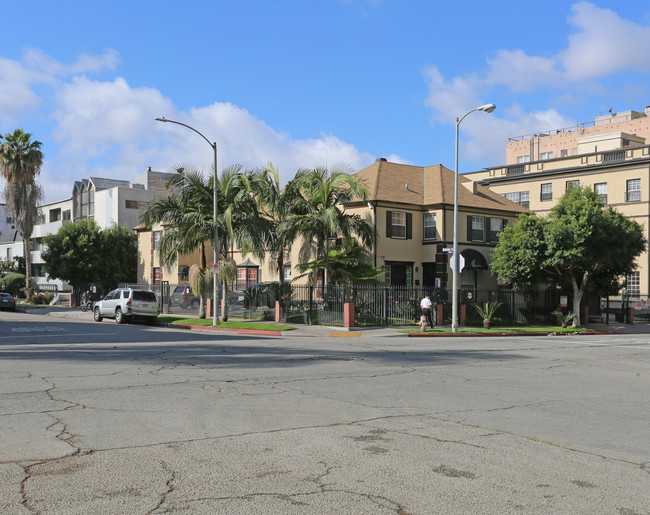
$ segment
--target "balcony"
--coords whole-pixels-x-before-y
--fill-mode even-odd
[[[603,163],[611,163],[623,161],[625,160],[625,150],[621,150],[623,151],[618,151],[606,153],[603,153],[602,158],[603,156]]]
[[[509,176],[514,176],[523,175],[525,172],[525,165],[521,164],[522,165],[508,166],[506,175]]]

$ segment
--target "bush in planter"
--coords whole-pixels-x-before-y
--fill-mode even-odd
[[[491,301],[483,304],[475,304],[473,305],[477,312],[483,319],[483,328],[489,329],[491,325],[492,320],[497,310],[503,303],[495,301]]]

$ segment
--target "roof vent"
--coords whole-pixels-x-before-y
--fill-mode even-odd
[[[387,162],[387,158],[384,157],[380,157],[376,159],[376,162]]]

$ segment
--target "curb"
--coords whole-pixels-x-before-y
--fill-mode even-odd
[[[497,337],[520,336],[556,336],[605,335],[611,335],[622,334],[614,332],[595,331],[586,333],[576,332],[559,333],[551,332],[537,332],[515,333],[433,333],[429,334],[425,333],[408,333],[407,337]]]
[[[206,326],[199,326],[184,324],[171,324],[166,324],[166,327],[171,328],[178,328],[192,330],[198,330],[220,332],[231,332],[243,334],[265,335],[270,336],[282,336],[282,331],[263,330],[245,329],[225,328]]]

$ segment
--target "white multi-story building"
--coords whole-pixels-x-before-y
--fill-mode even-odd
[[[32,234],[32,249],[31,253],[32,273],[39,285],[55,285],[61,290],[66,291],[70,287],[61,281],[48,278],[43,269],[44,262],[41,255],[43,248],[42,238],[48,235],[56,233],[64,224],[82,220],[93,220],[103,230],[114,225],[125,226],[132,231],[139,222],[140,210],[156,196],[170,194],[165,185],[174,174],[152,171],[150,166],[145,173],[136,177],[133,183],[123,180],[93,177],[74,182],[71,198],[45,204],[39,207],[40,214]],[[22,256],[22,237],[10,226],[4,211],[0,211],[0,258]]]

